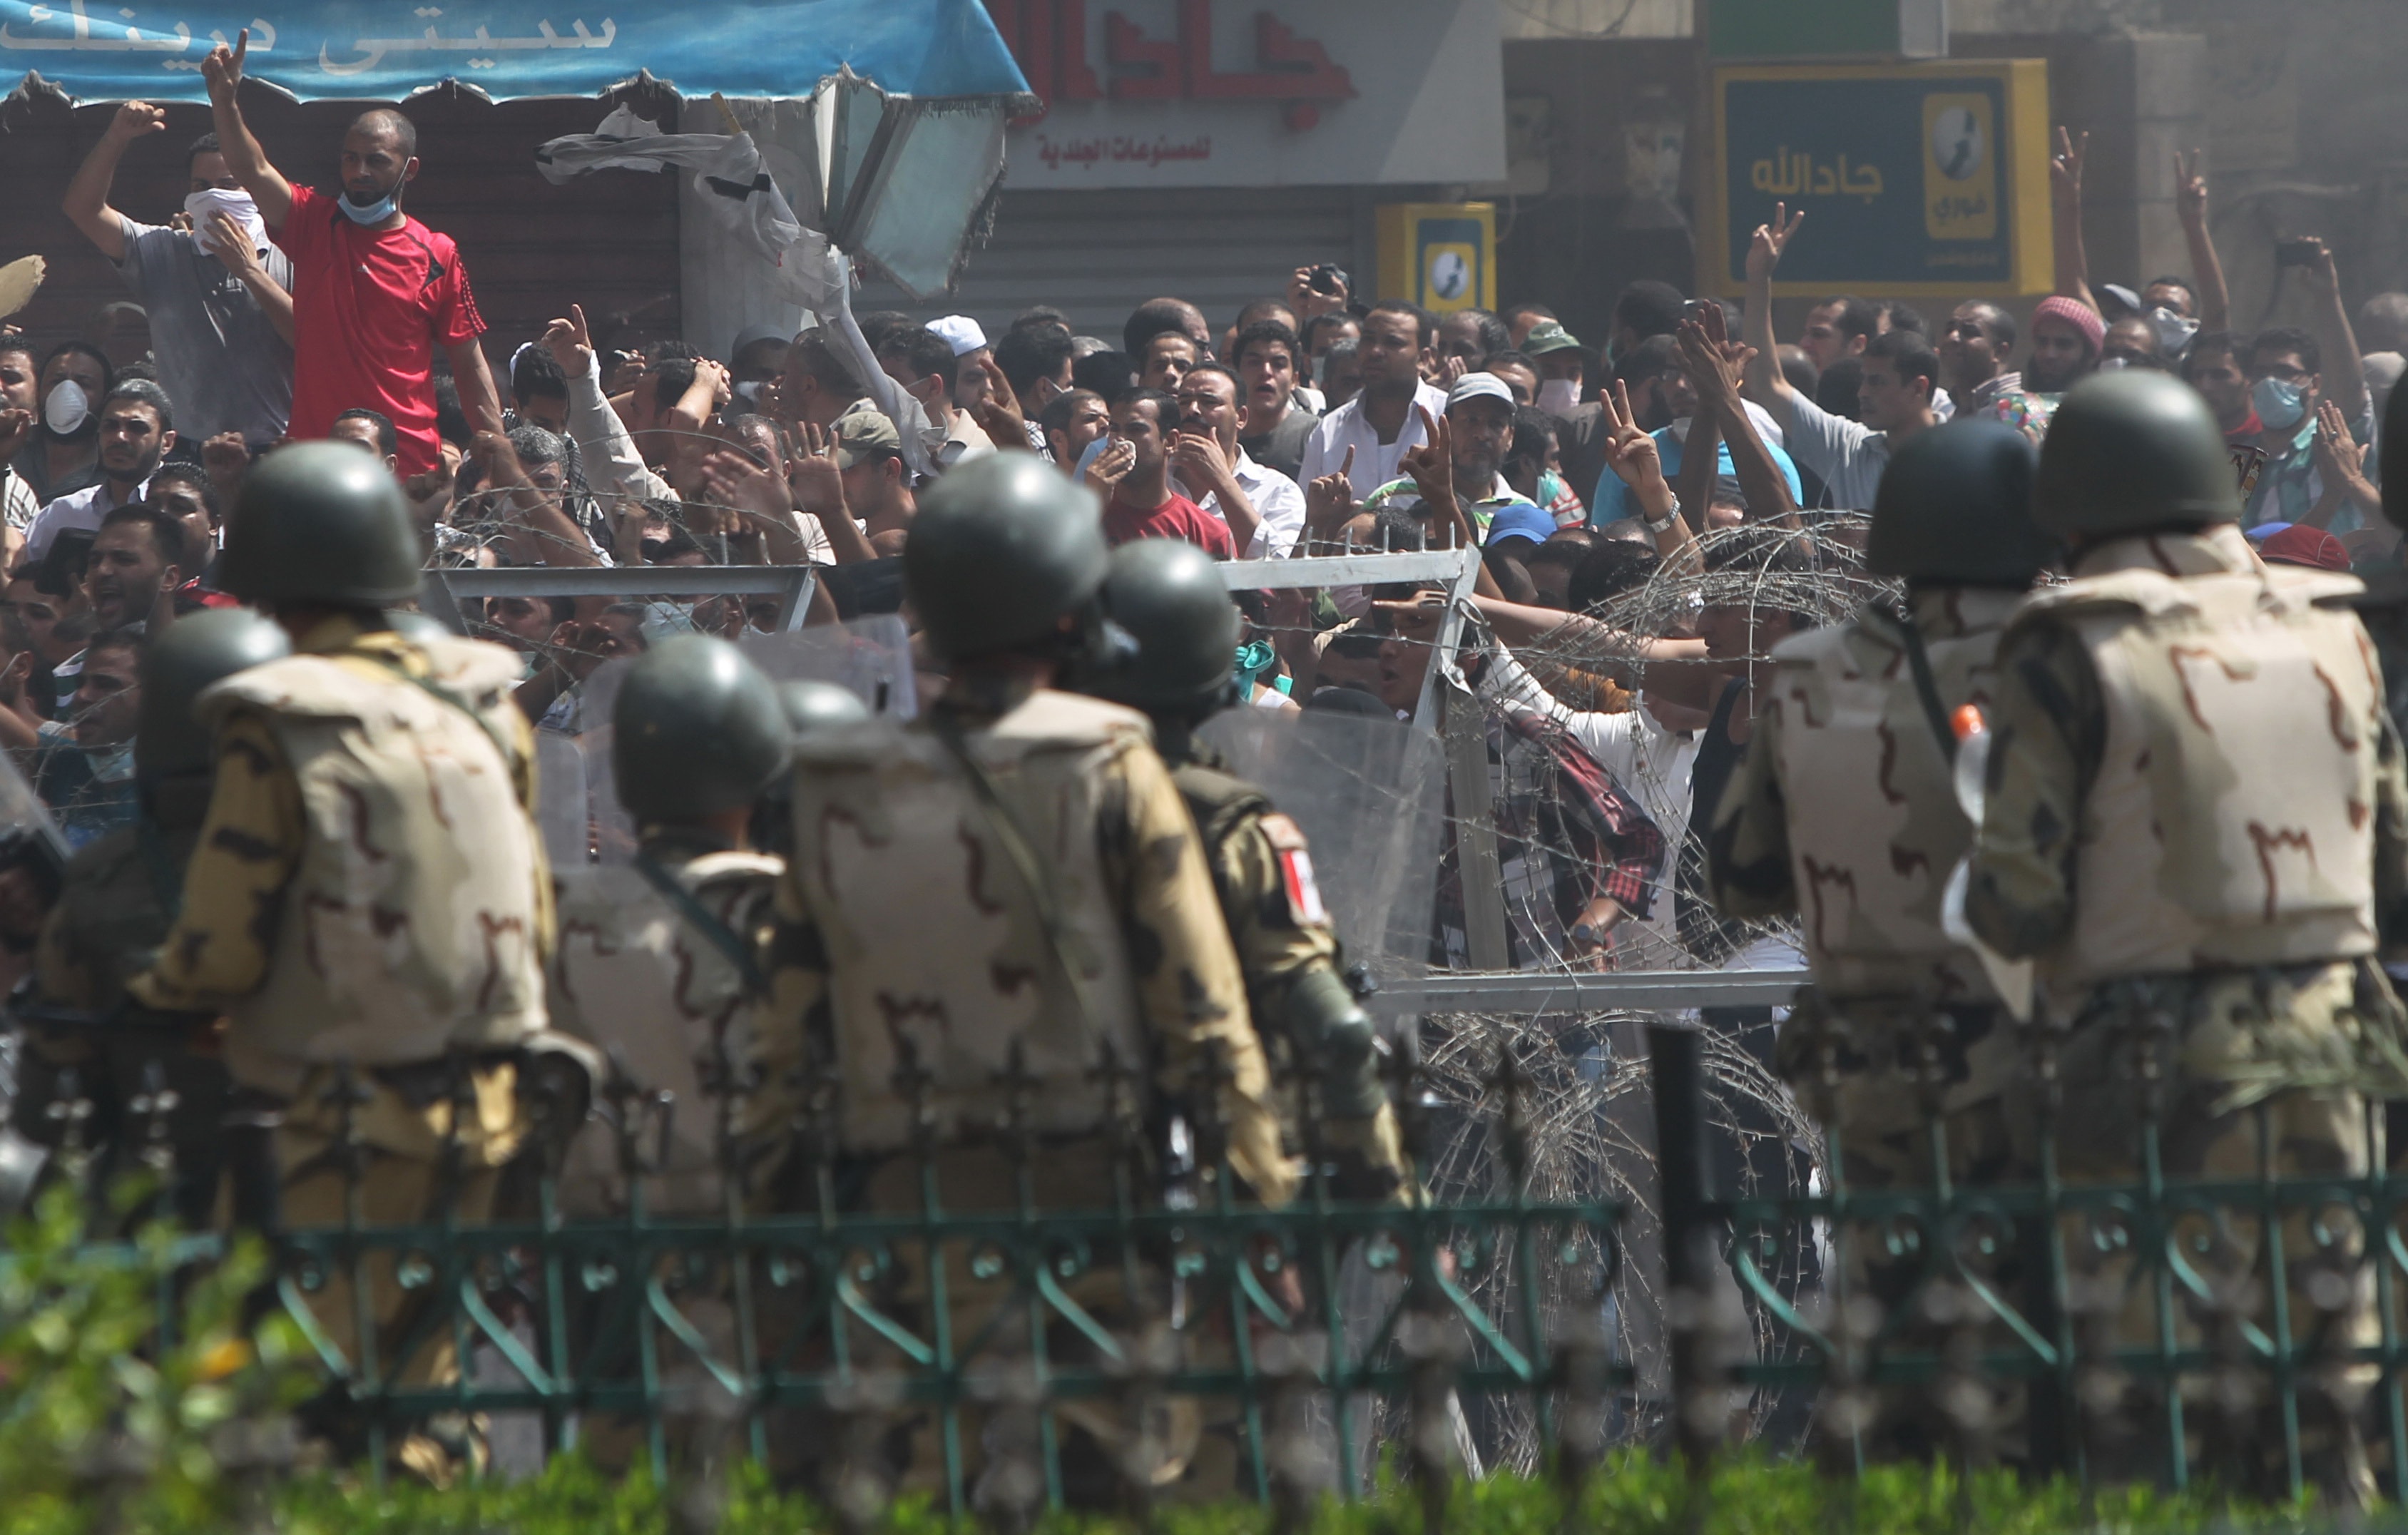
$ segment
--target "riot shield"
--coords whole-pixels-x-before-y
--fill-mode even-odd
[[[1276,806],[1296,820],[1309,839],[1316,882],[1351,963],[1366,962],[1391,1000],[1394,1013],[1413,1013],[1426,966],[1441,831],[1444,759],[1438,739],[1401,722],[1318,710],[1298,713],[1240,708],[1225,711],[1205,724],[1198,736],[1239,776],[1259,786]]]
[[[22,937],[30,941],[43,913],[57,897],[70,852],[57,825],[8,753],[0,753],[0,916],[28,925]],[[21,1026],[12,1018],[0,1026],[0,1219],[17,1214],[30,1196],[48,1156],[48,1151],[18,1133],[13,1125],[25,1089]]]
[[[578,738],[553,731],[538,730],[535,734],[538,777],[537,821],[549,860],[555,871],[577,868],[592,862],[592,811],[584,755]]]
[[[813,681],[833,682],[852,690],[877,714],[900,719],[913,718],[917,711],[917,695],[908,631],[897,614],[876,614],[846,623],[776,633],[747,631],[738,641],[744,654],[774,681]]]

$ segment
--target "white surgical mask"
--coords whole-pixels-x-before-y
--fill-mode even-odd
[[[212,217],[222,212],[243,230],[253,252],[267,247],[268,241],[263,220],[251,194],[246,191],[208,188],[192,193],[184,201],[184,209],[192,221],[194,237],[205,251],[215,251]]]
[[[1541,382],[1536,405],[1541,410],[1560,417],[1569,415],[1580,405],[1581,384],[1576,380],[1552,379]]]
[[[2182,316],[2161,306],[2150,310],[2145,317],[2157,333],[2161,349],[2169,358],[2178,358],[2186,351],[2191,339],[2200,328],[2200,321]]]
[[[90,418],[90,399],[82,387],[71,379],[62,380],[51,388],[46,399],[44,409],[44,423],[53,434],[62,437],[73,436]]]

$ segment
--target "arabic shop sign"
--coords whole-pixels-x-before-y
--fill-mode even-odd
[[[1715,72],[1714,186],[1698,243],[1705,287],[1727,294],[1742,292],[1751,234],[1783,204],[1809,217],[1777,269],[1776,295],[1815,297],[1851,289],[1899,295],[2009,295],[2047,292],[2051,282],[2045,65],[2036,61],[1956,61],[1930,65],[1735,67]]]
[[[646,68],[692,93],[803,97],[843,65],[897,93],[940,96],[1012,95],[1025,91],[1022,79],[977,0],[694,0],[680,6],[606,0],[0,0],[0,76],[36,70],[79,99],[207,100],[200,64],[214,46],[250,29],[245,73],[305,98],[396,99],[452,77],[498,98],[593,94]]]
[[[1496,0],[984,0],[1044,109],[1011,129],[1010,184],[1060,188],[1491,181],[1504,175],[1501,53]]]

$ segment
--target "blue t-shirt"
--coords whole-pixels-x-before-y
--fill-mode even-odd
[[[1598,527],[1634,514],[1627,505],[1627,488],[1609,465],[1602,472],[1595,494],[1591,498],[1589,526]],[[1668,482],[1676,480],[1683,462],[1683,445],[1669,426],[1651,434],[1657,445],[1662,472]],[[1802,486],[1796,466],[1782,447],[1767,442],[1766,447],[1786,481],[1794,500],[1802,500]],[[1717,473],[1722,478],[1735,478],[1735,469],[1727,442],[1718,441]]]

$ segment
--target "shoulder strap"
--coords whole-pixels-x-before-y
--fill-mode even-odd
[[[1893,608],[1875,605],[1867,611],[1878,612],[1895,625],[1903,649],[1918,700],[1944,761],[1954,766],[1958,742],[1940,695],[1924,640],[1906,604],[1901,602]]]
[[[638,852],[633,862],[638,872],[695,933],[722,954],[738,972],[748,996],[758,998],[768,994],[767,979],[744,941],[646,853]]]

